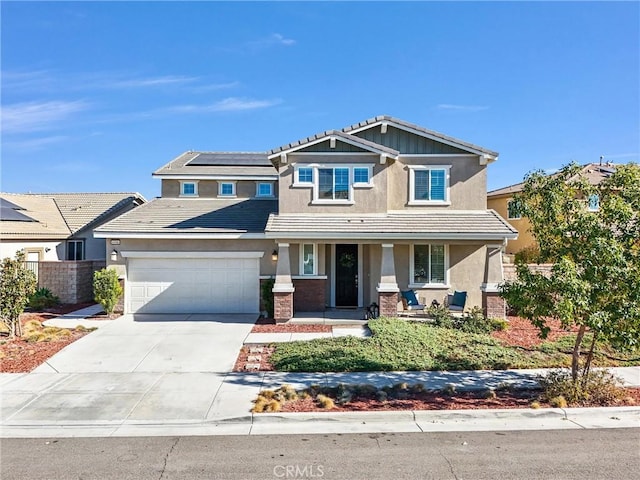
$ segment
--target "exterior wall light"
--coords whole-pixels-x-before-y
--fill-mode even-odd
[[[118,254],[117,250],[113,249],[111,253],[110,258],[112,262],[116,262],[118,258]]]
[[[275,249],[274,249],[271,256],[272,260],[272,261],[277,262],[278,258],[278,251]]]

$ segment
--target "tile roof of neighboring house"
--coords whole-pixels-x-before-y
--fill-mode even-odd
[[[403,120],[387,115],[380,115],[341,129],[344,133],[350,133],[368,126],[386,122],[392,124],[422,133],[436,140],[442,140],[447,143],[451,143],[457,146],[481,152],[494,157],[498,157],[499,153],[477,145],[449,136],[443,134]]]
[[[593,163],[583,165],[581,172],[589,182],[591,185],[597,185],[612,174],[615,170],[615,165],[601,165]],[[513,194],[522,191],[524,187],[524,182],[519,183],[491,191],[487,193],[487,198]]]
[[[247,199],[205,199],[157,198],[97,228],[96,232],[119,234],[127,232],[139,234],[177,234],[186,233],[190,234],[205,233],[263,233],[269,215],[278,211],[277,200]]]
[[[395,158],[399,155],[398,151],[382,145],[336,130],[328,130],[305,138],[273,149],[268,152],[269,156],[273,156],[288,151],[303,148],[308,145],[332,137],[332,136],[361,147],[366,150],[384,153]]]
[[[28,194],[32,196],[52,198],[55,202],[70,230],[73,233],[96,224],[105,219],[127,205],[144,203],[146,201],[143,196],[137,193],[51,193],[47,194]]]
[[[272,176],[277,179],[277,171],[264,152],[200,152],[190,151],[182,154],[154,172],[153,176],[170,176],[174,175],[184,177],[206,175],[235,176],[239,177],[248,176]]]
[[[490,239],[517,238],[517,231],[492,210],[485,211],[444,211],[424,213],[390,213],[378,215],[353,215],[348,217],[339,215],[311,215],[293,214],[271,215],[266,230],[269,238],[348,238],[359,238],[450,239],[462,238],[467,239]]]
[[[70,236],[71,232],[53,198],[19,194],[0,193],[0,198],[20,208],[19,212],[36,221],[16,221],[4,215],[5,206],[2,208],[3,214],[0,218],[0,235],[3,240],[14,239],[64,239]]]

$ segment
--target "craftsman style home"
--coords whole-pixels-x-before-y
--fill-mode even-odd
[[[400,291],[414,290],[422,303],[440,302],[453,290],[468,292],[466,306],[482,306],[490,316],[504,316],[504,306],[496,288],[503,279],[501,253],[506,242],[518,234],[499,214],[486,208],[487,165],[496,160],[498,153],[389,116],[379,116],[339,130],[331,130],[261,153],[227,152],[186,152],[153,173],[162,183],[162,196],[98,228],[95,236],[107,239],[108,264],[117,269],[125,284],[125,311],[157,313],[220,312],[260,312],[260,281],[274,279],[275,320],[287,321],[300,311],[322,311],[326,308],[356,308],[378,303],[382,315],[396,314]]]

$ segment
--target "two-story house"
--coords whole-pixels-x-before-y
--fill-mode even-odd
[[[327,131],[263,153],[228,153],[187,152],[153,173],[162,180],[162,196],[100,228],[96,235],[107,238],[109,264],[118,270],[125,283],[125,311],[158,313],[185,312],[259,312],[261,279],[274,278],[275,320],[287,321],[298,311],[321,311],[328,307],[358,308],[377,302],[383,315],[396,314],[399,290],[414,289],[425,302],[442,301],[448,291],[461,290],[468,292],[467,306],[483,306],[490,316],[504,316],[504,305],[496,290],[502,279],[501,251],[506,241],[518,233],[495,212],[486,209],[486,166],[497,159],[498,153],[385,115],[338,130]]]

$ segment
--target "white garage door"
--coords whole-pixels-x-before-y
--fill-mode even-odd
[[[257,313],[259,309],[259,258],[128,258],[126,293],[127,312],[132,313]]]

